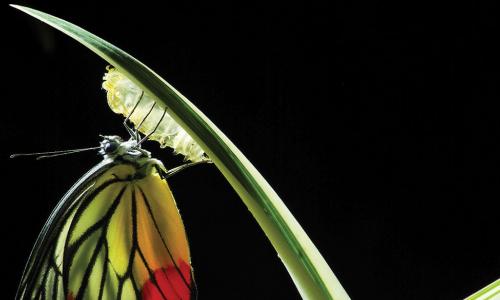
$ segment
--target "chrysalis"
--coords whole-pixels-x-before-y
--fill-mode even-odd
[[[130,121],[135,125],[136,129],[146,135],[152,131],[158,125],[157,129],[148,139],[159,141],[161,147],[169,147],[173,149],[175,154],[181,154],[185,156],[185,160],[189,160],[193,162],[208,160],[207,156],[201,148],[192,138],[167,112],[159,124],[157,123],[163,115],[165,108],[161,102],[157,100],[151,95],[145,92],[123,74],[113,68],[108,68],[108,72],[104,76],[103,88],[107,91],[107,100],[110,107],[114,112],[126,116],[130,116]],[[131,113],[135,107],[134,114]]]

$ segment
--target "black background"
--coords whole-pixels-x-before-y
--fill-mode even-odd
[[[207,114],[249,158],[272,185],[312,239],[353,299],[453,299],[466,297],[500,276],[499,213],[499,78],[498,15],[491,4],[477,2],[444,6],[334,3],[327,4],[245,5],[221,5],[209,1],[200,6],[169,1],[160,6],[152,2],[60,5],[46,1],[20,2],[71,21],[123,48],[160,74]],[[83,173],[100,160],[94,152],[41,161],[30,159],[8,160],[9,153],[43,151],[94,146],[98,143],[98,134],[125,134],[120,117],[109,111],[100,85],[106,63],[75,41],[4,4],[3,55],[2,138],[2,227],[3,274],[9,274],[2,293],[11,299],[32,245],[54,204]],[[272,247],[236,194],[214,166],[198,166],[170,179],[190,240],[200,299],[299,299],[298,293]],[[183,162],[152,142],[146,146],[170,168]]]

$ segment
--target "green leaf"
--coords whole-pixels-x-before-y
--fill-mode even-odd
[[[301,295],[305,299],[349,299],[349,297],[316,247],[273,189],[248,160],[224,134],[198,109],[185,97],[167,82],[149,68],[133,57],[117,47],[85,30],[64,20],[33,9],[16,5],[12,6],[40,20],[70,36],[94,52],[116,68],[144,90],[164,103],[169,109],[170,115],[199,143],[241,198],[253,215],[271,242],[289,272]]]
[[[464,300],[491,300],[500,299],[500,279],[497,279],[497,280],[468,297]]]

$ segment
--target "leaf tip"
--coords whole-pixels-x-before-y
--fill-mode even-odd
[[[29,9],[30,8],[20,5],[14,4],[10,4],[8,5],[16,9],[17,9],[26,13],[28,13]]]
[[[14,4],[10,4],[8,5],[14,8],[29,14],[29,11],[34,9],[32,9],[30,8],[25,6]]]

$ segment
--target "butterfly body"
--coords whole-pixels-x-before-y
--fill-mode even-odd
[[[136,299],[140,300],[173,299],[191,299],[195,293],[195,286],[191,267],[189,247],[181,217],[169,187],[165,179],[169,174],[159,160],[152,158],[149,152],[141,148],[136,140],[122,141],[118,136],[104,136],[99,152],[104,159],[80,179],[61,199],[45,224],[32,251],[18,290],[16,299]]]

